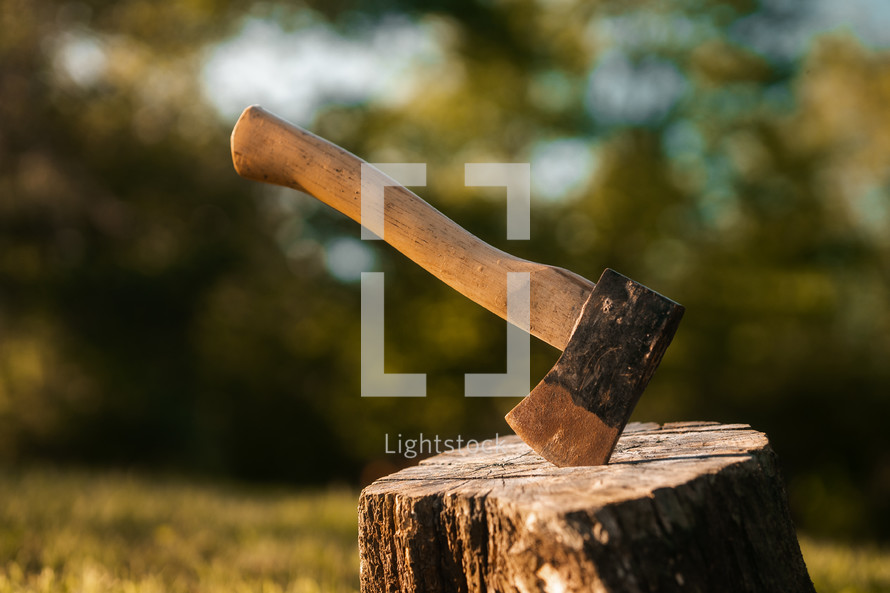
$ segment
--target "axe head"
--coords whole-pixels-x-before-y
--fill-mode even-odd
[[[556,364],[542,380],[506,417],[507,422],[526,443],[545,458],[560,467],[607,464],[616,443],[638,400],[656,369],[676,330],[684,311],[681,305],[612,270],[607,268],[586,301],[568,344]]]

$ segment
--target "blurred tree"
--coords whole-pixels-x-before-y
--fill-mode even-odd
[[[311,266],[294,276],[231,168],[227,145],[228,122],[220,122],[203,101],[199,75],[204,45],[221,37],[234,22],[225,5],[200,2],[150,5],[140,2],[87,5],[82,3],[4,2],[2,8],[0,175],[2,186],[2,380],[0,384],[0,451],[7,460],[32,457],[209,468],[251,477],[313,479],[350,472],[337,442],[331,442],[326,455],[307,455],[297,464],[281,451],[298,452],[325,434],[317,388],[307,388],[317,377],[303,378],[322,361],[323,373],[336,374],[340,354],[336,342],[296,333],[310,320],[335,332],[342,318],[308,295],[325,298],[329,303],[350,302],[350,293]]]

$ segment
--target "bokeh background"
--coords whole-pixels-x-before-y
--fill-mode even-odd
[[[405,462],[384,451],[384,436],[488,437],[510,432],[502,416],[517,400],[463,398],[463,374],[505,370],[505,323],[457,294],[384,244],[360,242],[358,225],[303,194],[240,180],[232,169],[227,136],[243,107],[257,102],[373,162],[427,162],[426,200],[488,242],[524,257],[565,267],[594,280],[608,265],[687,306],[681,329],[633,417],[643,421],[704,420],[748,423],[768,434],[783,464],[796,523],[808,533],[843,540],[890,540],[890,99],[890,5],[880,0],[698,0],[646,1],[532,0],[235,2],[196,0],[174,2],[3,0],[0,4],[0,463],[7,468],[43,464],[127,468],[278,483],[358,485]],[[386,271],[386,371],[428,373],[425,399],[364,399],[359,396],[359,278],[362,271]],[[504,190],[464,187],[465,162],[531,162],[532,222],[530,241],[507,241]],[[533,383],[555,362],[559,352],[534,342]]]

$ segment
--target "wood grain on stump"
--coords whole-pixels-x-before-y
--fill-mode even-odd
[[[708,423],[628,424],[608,466],[557,468],[536,454],[516,436],[485,442],[487,446],[444,453],[374,482],[362,492],[359,505],[359,542],[361,557],[361,587],[363,592],[426,591],[506,592],[559,591],[645,592],[682,591],[721,592],[813,591],[789,514],[787,500],[776,457],[765,435],[746,426]]]

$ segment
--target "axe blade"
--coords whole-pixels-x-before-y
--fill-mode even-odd
[[[683,306],[610,269],[606,269],[585,303],[566,348],[556,364],[541,381],[506,417],[507,422],[526,443],[545,458],[560,467],[598,465],[608,462],[618,438],[672,339],[684,312]]]

